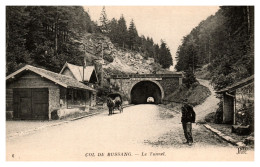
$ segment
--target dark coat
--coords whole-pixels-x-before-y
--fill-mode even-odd
[[[187,104],[183,104],[185,105],[181,108],[182,112],[181,122],[185,123],[186,122],[190,122],[194,123],[196,118],[196,115],[193,109],[193,107]]]

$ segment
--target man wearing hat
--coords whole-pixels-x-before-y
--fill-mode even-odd
[[[192,133],[192,123],[195,123],[195,119],[196,115],[194,111],[192,106],[188,104],[188,99],[184,99],[183,102],[183,104],[181,108],[182,112],[182,115],[181,120],[184,132],[184,135],[187,141],[183,143],[190,145],[191,146],[193,142]]]

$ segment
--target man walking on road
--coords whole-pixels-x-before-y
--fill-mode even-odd
[[[184,99],[186,100],[183,100],[183,104],[181,109],[182,111],[182,115],[181,120],[184,132],[184,135],[187,141],[184,143],[187,144],[190,146],[191,146],[193,142],[192,131],[192,123],[195,123],[195,119],[196,115],[194,111],[192,106],[188,104],[188,99]]]

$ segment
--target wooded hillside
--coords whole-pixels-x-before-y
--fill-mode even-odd
[[[119,20],[114,19],[108,20],[106,15],[105,8],[102,9],[99,26],[96,22],[92,21],[88,13],[81,6],[6,6],[6,71],[7,75],[27,64],[33,65],[47,69],[58,73],[66,61],[78,65],[83,65],[83,58],[85,55],[83,37],[89,34],[100,36],[101,35],[109,37],[114,45],[120,49],[138,52],[146,59],[149,57],[154,58],[155,62],[159,64],[164,68],[169,68],[172,63],[172,59],[170,51],[166,43],[162,40],[160,45],[154,43],[152,37],[139,36],[138,32],[133,20],[131,22],[128,29],[123,14]],[[108,60],[112,62],[113,58]]]
[[[193,72],[204,65],[208,64],[208,69],[210,72],[210,77],[216,91],[244,78],[254,74],[254,7],[250,6],[222,6],[214,16],[210,16],[191,31],[191,33],[184,37],[182,43],[179,47],[177,53],[177,64],[175,67],[177,71],[189,71]]]
[[[58,72],[66,61],[77,64],[81,64],[82,57],[80,61],[79,57],[82,53],[79,48],[80,44],[75,41],[80,40],[81,34],[93,32],[95,27],[88,14],[84,11],[82,7],[64,7],[30,6],[22,7],[11,6],[6,8],[6,47],[7,73],[11,73],[24,64],[30,64],[46,68],[50,70]]]

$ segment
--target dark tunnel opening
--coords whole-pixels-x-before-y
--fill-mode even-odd
[[[156,83],[149,81],[142,81],[134,85],[134,86],[131,91],[131,103],[134,104],[145,104],[152,103],[157,104],[161,103],[162,95],[161,91],[159,87]]]

